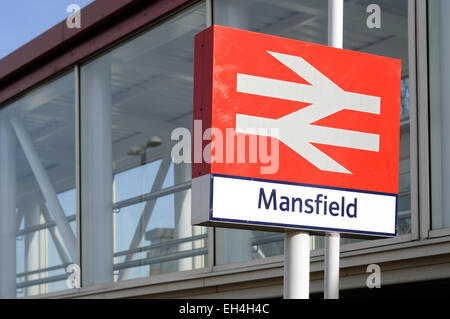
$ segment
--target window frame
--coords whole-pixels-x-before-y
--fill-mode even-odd
[[[430,126],[431,126],[430,105],[431,101],[430,82],[430,76],[428,67],[429,59],[429,53],[430,45],[428,41],[429,32],[428,25],[428,1],[424,2],[419,2],[418,4],[421,14],[417,17],[419,25],[424,27],[419,28],[419,37],[422,42],[418,50],[423,49],[421,62],[422,66],[423,78],[420,79],[422,98],[421,105],[423,126],[427,129],[426,141],[425,139],[423,149],[426,153],[428,162],[431,163]],[[434,229],[432,227],[432,215],[431,180],[431,170],[428,163],[428,166],[423,168],[428,170],[428,187],[426,190],[426,194],[422,194],[421,200],[426,202],[424,205],[428,204],[427,208],[430,213],[421,215],[421,226],[423,227],[421,233],[422,238],[437,238],[450,236],[450,227],[446,227]],[[428,120],[425,122],[425,118]]]
[[[51,84],[72,73],[73,73],[74,83],[75,88],[74,95],[74,123],[75,129],[74,133],[75,143],[75,172],[74,170],[75,182],[74,186],[75,190],[76,200],[75,214],[71,215],[71,219],[74,215],[77,229],[79,225],[78,212],[78,202],[77,198],[78,190],[77,186],[78,170],[77,172],[78,166],[76,159],[78,157],[77,138],[77,89],[76,80],[77,74],[76,69],[76,65],[71,65],[56,72],[49,77],[29,87],[23,91],[2,103],[0,103],[0,110],[6,109],[22,99],[39,90],[44,89],[47,85]],[[25,298],[38,298],[44,295],[49,294],[66,292],[71,290],[68,288],[49,293],[22,297]],[[45,279],[53,277],[49,276],[42,279],[42,282],[32,286],[26,286],[21,289],[27,289],[27,287],[32,287],[37,285],[61,282],[64,279],[46,282]],[[77,251],[75,253],[77,259],[76,262],[78,262],[78,242],[79,244],[78,232],[75,232],[75,246]],[[49,230],[48,226],[41,228],[41,230]],[[51,266],[47,268],[57,267],[61,268],[62,265]],[[38,269],[39,273],[45,272],[45,267],[44,270]],[[17,284],[17,273],[17,268],[16,271],[16,286]],[[73,221],[73,220],[68,219],[69,223]],[[65,274],[69,277],[69,272]],[[17,254],[17,247],[16,252]]]

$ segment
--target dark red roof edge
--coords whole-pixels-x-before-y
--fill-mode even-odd
[[[75,38],[90,31],[98,23],[102,20],[107,19],[112,16],[127,8],[127,6],[134,5],[140,1],[126,0],[96,0],[81,10],[81,14],[82,28],[78,29],[69,29],[66,25],[66,20],[62,21],[53,27],[11,53],[0,60],[0,82],[19,71],[43,56],[50,54],[66,42],[71,41]]]
[[[74,64],[142,27],[163,16],[183,5],[196,2],[192,0],[97,0],[81,9],[81,29],[69,29],[66,25],[66,20],[64,20],[0,60],[0,103],[4,102],[25,90],[69,66]]]

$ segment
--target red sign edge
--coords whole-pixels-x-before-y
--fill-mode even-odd
[[[212,124],[212,109],[213,77],[213,43],[214,39],[213,35],[215,26],[212,26],[195,35],[194,75],[193,121],[192,148],[192,179],[201,176],[211,173],[211,166],[203,158],[203,152],[209,141],[202,138],[206,129],[210,128]],[[194,123],[201,120],[201,130],[196,131],[199,126]],[[194,158],[201,155],[201,159]]]

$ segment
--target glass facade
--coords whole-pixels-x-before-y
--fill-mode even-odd
[[[82,287],[184,271],[284,255],[284,233],[191,226],[191,165],[173,163],[171,159],[171,132],[180,126],[192,130],[194,47],[194,35],[206,28],[207,14],[205,2],[200,2],[167,19],[80,65],[78,82],[74,72],[67,72],[36,88],[0,109],[0,298],[32,296],[67,289],[67,265],[80,264]],[[411,234],[411,189],[408,24],[408,0],[362,0],[344,2],[344,48],[402,60],[398,226],[398,235]],[[450,37],[443,31],[449,28],[445,13],[450,11],[450,4],[445,0],[437,0],[428,2],[430,97],[431,229],[450,228],[449,195],[450,185],[450,133],[448,126],[450,93],[445,88],[449,71]],[[213,0],[213,22],[217,24],[321,44],[327,44],[328,0]],[[369,28],[367,6],[377,3],[382,10],[380,27]],[[323,237],[314,235],[310,249],[323,248]],[[75,91],[77,85],[79,89],[79,110]],[[351,239],[343,239],[343,244],[352,243]],[[209,246],[210,238],[214,238],[214,245]]]
[[[401,59],[402,63],[402,92],[400,142],[400,154],[398,216],[398,235],[411,232],[410,161],[409,104],[408,21],[408,0],[393,1],[383,0],[374,1],[344,2],[344,48],[352,50]],[[214,2],[214,23],[237,28],[321,44],[327,44],[328,1],[278,1],[258,0],[252,1],[220,0]],[[244,261],[278,255],[282,255],[284,251],[284,234],[266,232],[222,229],[218,228],[216,232],[216,263],[221,264]],[[369,15],[366,10],[369,4],[377,4],[382,10],[381,28],[370,28],[368,22]],[[323,248],[323,238],[315,235],[310,245],[312,249]],[[343,243],[349,243],[355,240],[343,239]]]
[[[387,0],[367,1],[358,2],[344,2],[344,48],[351,50],[399,59],[402,63],[401,99],[400,114],[400,135],[398,203],[398,218],[397,223],[398,235],[406,234],[411,232],[411,192],[410,163],[410,120],[409,97],[408,20],[408,0],[391,1]],[[380,9],[380,21],[379,28],[374,27],[373,21],[366,9],[370,5],[377,5]]]
[[[194,35],[205,28],[206,10],[204,4],[190,9],[118,47],[106,54],[81,67],[81,212],[83,285],[92,285],[178,271],[191,270],[205,267],[207,260],[207,233],[205,227],[192,227],[190,222],[191,206],[191,164],[174,164],[171,160],[171,131],[179,126],[191,129],[192,123]]]
[[[430,103],[429,112],[430,119],[431,179],[431,206],[432,210],[431,221],[432,229],[446,228],[450,227],[450,188],[450,128],[449,124],[450,116],[450,92],[448,89],[448,83],[450,83],[450,65],[449,61],[450,51],[450,35],[448,31],[450,27],[450,22],[447,16],[450,11],[450,1],[435,0],[428,2],[428,15],[429,67],[429,99]]]
[[[297,1],[293,0],[281,1],[260,0],[250,1],[228,0],[216,0],[214,4],[214,23],[220,25],[305,41],[322,44],[326,44],[327,38],[327,27],[328,1]],[[215,228],[216,265],[246,261],[280,255],[284,253],[284,233]],[[312,240],[311,247],[314,249],[321,239]]]
[[[66,265],[76,262],[76,205],[75,182],[75,112],[74,73],[72,72],[36,89],[8,106],[0,110],[0,257],[0,298],[7,298],[29,296],[66,289]]]
[[[402,61],[401,86],[400,128],[399,171],[398,199],[397,206],[397,235],[403,235],[411,232],[411,207],[410,144],[410,119],[409,96],[409,70],[408,29],[408,0],[400,0],[396,1],[382,0],[372,1],[366,0],[358,3],[350,2],[344,2],[344,49],[348,49],[398,59]],[[380,10],[379,25],[375,21],[374,11],[366,11],[369,5],[377,5]],[[344,244],[354,242],[359,240],[345,238],[340,241]]]

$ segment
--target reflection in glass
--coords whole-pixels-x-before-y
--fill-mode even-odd
[[[399,186],[397,231],[398,235],[409,233],[411,231],[410,156],[410,128],[409,105],[409,73],[408,50],[408,0],[391,1],[387,0],[377,0],[375,1],[365,0],[357,3],[353,2],[345,2],[344,7],[344,48],[377,55],[400,59],[402,63],[402,71],[400,117]],[[371,4],[378,4],[382,10],[382,15],[381,28],[369,28],[366,24],[368,15],[364,9]],[[361,26],[360,30],[356,30],[356,26]]]
[[[431,173],[431,206],[432,210],[431,221],[431,229],[450,228],[450,127],[449,123],[450,117],[450,91],[448,88],[450,81],[450,65],[449,61],[450,49],[450,38],[449,34],[450,22],[448,15],[450,11],[450,1],[435,0],[428,2],[428,21],[429,61],[430,115],[430,141],[431,155],[430,159]]]
[[[401,59],[402,63],[402,90],[400,134],[399,208],[398,234],[410,233],[410,162],[409,139],[409,82],[408,59],[408,41],[407,0],[391,1],[387,0],[344,1],[344,48],[348,49]],[[214,5],[214,23],[222,25],[320,44],[327,44],[328,1],[324,0],[314,1],[304,0],[300,1],[290,0],[281,1],[261,0],[240,1],[236,0],[215,0]],[[284,234],[277,233],[224,229],[216,228],[216,263],[221,264],[244,261],[283,254]],[[366,9],[369,4],[378,4],[382,9],[382,27],[378,29],[368,29],[366,22],[368,15]],[[312,249],[323,248],[323,239],[319,236],[315,236],[311,244]]]
[[[214,23],[231,27],[311,42],[325,44],[327,39],[327,1],[296,1],[292,0],[284,1],[254,0],[249,1],[227,0],[219,0],[214,2]],[[215,232],[216,264],[224,264],[281,255],[284,251],[284,233],[278,233],[216,228]],[[311,243],[313,249],[315,243]]]
[[[10,298],[28,296],[67,289],[65,267],[76,261],[76,230],[75,161],[75,113],[74,74],[70,73],[35,90],[0,111],[0,284],[0,298]]]
[[[202,227],[192,227],[190,223],[191,195],[190,185],[191,175],[191,164],[172,164],[171,159],[171,131],[178,127],[192,128],[194,35],[205,28],[206,12],[204,3],[187,10],[85,65],[81,69],[81,173],[83,284],[92,285],[170,272],[189,270],[205,267],[207,250],[206,229]]]

